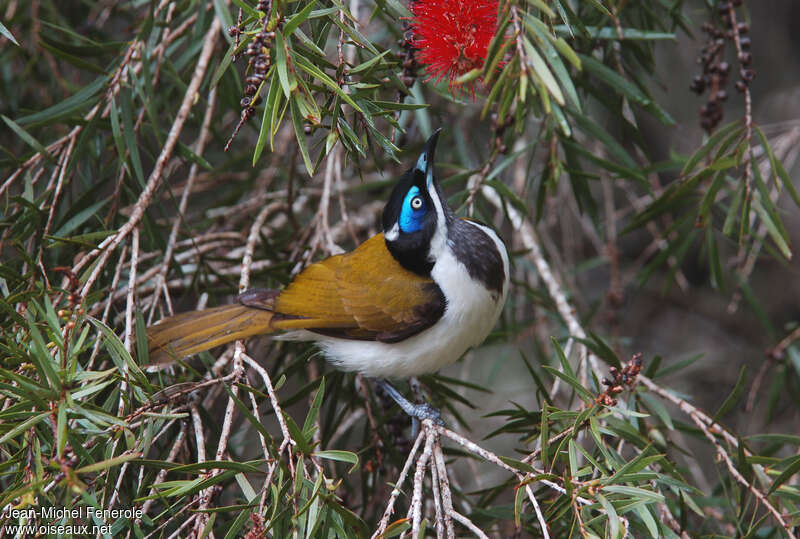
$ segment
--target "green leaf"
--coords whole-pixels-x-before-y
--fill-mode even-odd
[[[570,98],[573,105],[579,110],[581,109],[581,101],[576,90],[571,76],[560,58],[559,53],[563,56],[579,70],[581,69],[581,63],[579,58],[568,44],[562,38],[554,39],[546,25],[531,15],[526,13],[523,21],[526,27],[532,31],[538,42],[541,49],[559,81],[560,85]]]
[[[130,157],[136,177],[143,188],[146,185],[136,137],[132,112],[132,107],[131,92],[125,89],[119,93],[120,99],[122,126],[122,132]],[[124,158],[124,151],[119,157]]]
[[[646,506],[640,505],[634,508],[634,510],[639,517],[644,523],[647,528],[650,535],[653,539],[658,539],[659,535],[658,525],[651,513],[649,509]]]
[[[525,473],[529,473],[533,474],[537,473],[536,469],[530,465],[522,461],[503,456],[499,456],[500,460],[509,466],[515,469]]]
[[[609,501],[601,494],[597,492],[596,497],[607,514],[610,528],[610,534],[609,532],[610,539],[618,539],[620,536],[620,525],[618,516],[613,504]]]
[[[307,145],[306,136],[304,130],[304,120],[294,95],[289,100],[294,130],[304,163],[309,176],[313,176],[314,171],[314,167],[311,161]]]
[[[621,28],[622,40],[642,40],[646,41],[665,40],[676,40],[676,33],[636,29],[638,28]],[[585,29],[592,39],[613,40],[619,40],[619,32],[616,28],[608,26],[601,27],[591,26],[586,26]],[[565,25],[558,25],[553,28],[556,32],[565,36],[571,37],[571,30]]]
[[[771,146],[766,137],[757,125],[753,125],[754,128],[761,141],[762,145],[768,156],[773,173],[780,181],[784,188],[786,188],[796,205],[800,206],[800,197],[781,161],[777,159]]]
[[[97,211],[101,208],[108,202],[109,198],[104,198],[81,211],[73,216],[59,227],[58,230],[53,233],[53,236],[65,236],[69,234],[79,227],[98,212]]]
[[[61,48],[49,43],[47,39],[41,39],[38,44],[42,49],[46,50],[55,56],[82,70],[94,73],[105,75],[106,71],[94,64],[78,56],[76,56],[67,52]]]
[[[169,470],[175,473],[181,473],[206,472],[212,470],[234,470],[242,473],[261,474],[265,473],[257,466],[264,460],[247,463],[228,460],[210,460],[173,467]]]
[[[588,5],[589,4],[602,14],[608,17],[613,19],[613,14],[598,0],[587,0]]]
[[[570,376],[574,378],[576,376],[558,340],[551,336],[551,342],[555,350],[561,366],[562,370]]]
[[[708,221],[713,206],[717,195],[720,190],[726,183],[726,175],[724,171],[721,171],[716,174],[701,203],[698,213],[698,217],[704,223]]]
[[[564,38],[560,37],[553,42],[554,47],[558,50],[560,54],[566,58],[577,70],[582,70],[582,64],[580,58],[565,40]]]
[[[502,199],[510,202],[515,208],[526,216],[530,217],[527,206],[506,184],[501,181],[487,179],[484,184],[491,187],[499,194]]]
[[[92,97],[104,86],[108,79],[107,75],[96,79],[92,82],[73,95],[44,110],[18,119],[17,121],[19,125],[36,125],[50,123],[75,112],[90,104]]]
[[[767,433],[765,434],[756,434],[745,437],[748,441],[757,441],[780,444],[781,445],[787,444],[800,447],[800,435],[796,435],[777,433]]]
[[[244,0],[231,0],[235,5],[241,8],[248,17],[259,18],[259,12],[250,5]]]
[[[350,451],[334,450],[324,450],[313,453],[314,456],[321,458],[344,462],[352,464],[352,466],[347,473],[351,473],[358,467],[359,459],[358,455]]]
[[[278,104],[280,96],[278,91],[279,85],[274,80],[270,83],[266,100],[259,132],[259,136],[257,140],[253,155],[252,166],[255,167],[268,139],[271,138],[271,129],[274,110]]]
[[[220,61],[212,77],[209,87],[212,88],[217,88],[218,84],[232,62],[233,56],[237,50],[233,42]]]
[[[125,348],[123,343],[111,329],[99,320],[89,317],[90,322],[98,328],[103,335],[103,343],[117,367],[121,372],[125,372],[126,368],[130,375],[143,387],[149,391],[153,391],[152,387],[147,378]]]
[[[637,394],[637,398],[641,399],[646,405],[647,409],[659,417],[669,430],[674,430],[674,425],[671,417],[668,412],[659,399],[648,393],[640,392]]]
[[[71,393],[71,397],[76,400],[80,400],[88,396],[98,392],[105,388],[111,384],[117,382],[117,380],[111,379],[100,383],[92,384],[81,387],[81,389],[72,391]]]
[[[541,459],[542,465],[546,468],[549,460],[548,456],[549,452],[549,431],[548,406],[546,405],[542,407],[540,426],[540,437]]]
[[[355,74],[368,70],[372,67],[380,62],[391,51],[387,50],[382,53],[374,57],[367,61],[360,64],[354,68],[349,70],[350,75]],[[384,102],[387,103],[392,103],[390,102]]]
[[[55,162],[54,158],[50,154],[41,143],[32,136],[19,125],[5,115],[0,115],[5,123],[17,134],[17,136],[48,160],[51,162]]]
[[[730,123],[717,131],[697,150],[688,159],[681,172],[682,177],[688,176],[695,168],[699,162],[715,148],[720,141],[730,134],[731,135],[739,136],[743,130],[740,120]]]
[[[335,92],[340,97],[357,111],[362,113],[364,112],[360,106],[332,79],[320,69],[301,55],[297,54],[294,59],[298,67],[315,77]]]
[[[296,28],[308,18],[316,4],[316,0],[311,0],[303,9],[292,16],[292,18],[287,21],[283,28],[283,33],[288,36],[292,34]]]
[[[31,417],[5,433],[0,439],[0,444],[4,444],[19,434],[31,428],[49,416],[51,412],[47,411]]]
[[[746,383],[747,365],[742,365],[737,381],[732,391],[717,411],[713,417],[713,421],[716,422],[727,414],[736,406],[744,391]]]
[[[601,337],[590,331],[588,332],[589,339],[575,339],[580,342],[584,343],[589,349],[605,362],[619,369],[623,368],[617,355]]]
[[[588,117],[578,111],[568,106],[566,109],[572,118],[576,121],[583,131],[599,140],[608,150],[611,156],[618,160],[621,164],[631,170],[636,170],[639,168],[635,161],[628,153],[619,142],[614,139],[608,132]],[[643,183],[647,183],[641,173],[636,174],[641,177]]]
[[[683,369],[691,365],[703,357],[703,354],[697,354],[690,357],[673,363],[656,372],[653,376],[653,378],[663,377]]]
[[[63,402],[58,405],[57,422],[56,432],[57,438],[57,453],[60,459],[62,457],[67,441],[67,405]]]
[[[767,496],[771,494],[798,472],[800,472],[800,456],[789,457],[787,467],[776,477],[767,493]]]
[[[380,109],[393,110],[417,110],[429,108],[429,104],[425,103],[405,103],[382,101],[377,100],[371,102]]]
[[[398,536],[411,528],[411,523],[409,522],[410,518],[403,518],[393,522],[387,526],[385,533],[381,537],[389,539],[390,538]]]
[[[289,415],[284,412],[284,419],[291,436],[297,443],[296,447],[299,452],[305,455],[312,454],[312,448],[308,440],[294,420]]]
[[[553,75],[544,60],[527,38],[523,38],[523,43],[530,62],[530,66],[559,105],[564,105],[565,103],[563,94]]]
[[[529,4],[538,9],[545,15],[549,18],[555,18],[556,14],[544,1],[540,0],[526,0]],[[527,12],[526,15],[531,16]]]
[[[737,447],[736,445],[737,453],[737,467],[741,472],[747,482],[751,484],[754,474],[754,469],[751,462],[748,459],[746,455],[744,443],[740,436],[737,435]]]
[[[101,461],[76,469],[75,472],[79,474],[86,473],[90,473],[108,469],[132,460],[138,459],[141,455],[138,453],[128,453]]]
[[[20,46],[19,44],[12,34],[1,21],[0,23],[0,34],[8,39],[13,43],[18,46]]]
[[[605,485],[602,489],[603,492],[608,492],[633,497],[631,498],[646,500],[652,503],[661,503],[665,501],[665,497],[660,493],[637,487],[621,485]]]
[[[483,67],[484,79],[483,81],[487,88],[492,86],[492,81],[494,76],[498,71],[498,65],[505,56],[508,49],[515,44],[515,39],[504,39],[505,32],[511,22],[510,15],[510,10],[507,10],[506,14],[498,26],[497,32],[491,42],[486,54],[486,60]]]
[[[578,458],[576,446],[574,440],[570,438],[568,442],[568,455],[569,463],[570,475],[573,480],[579,478],[579,471]]]
[[[636,167],[626,167],[600,157],[596,155],[583,146],[572,141],[564,137],[560,137],[561,144],[565,151],[573,152],[574,155],[578,155],[587,159],[622,178],[628,178],[645,185],[647,181],[641,170]]]
[[[649,455],[652,444],[643,449],[641,453],[618,469],[608,480],[609,484],[617,483],[626,481],[626,477],[630,474],[638,472],[650,465],[665,459],[663,454]]]
[[[276,42],[274,50],[276,54],[276,62],[278,74],[285,98],[290,99],[292,93],[298,85],[294,75],[290,75],[288,65],[288,60],[287,45],[279,29],[275,29],[276,38]]]
[[[624,78],[615,71],[597,60],[593,57],[579,54],[584,71],[592,74],[610,86],[617,92],[627,97],[633,102],[642,106],[647,106],[652,104],[652,100],[648,97],[632,82]]]
[[[323,376],[320,380],[319,386],[317,390],[311,406],[304,422],[303,431],[306,436],[311,435],[318,417],[321,405],[323,400],[325,389],[325,377]]]
[[[522,506],[526,498],[526,489],[521,486],[516,488],[514,504],[514,514],[515,526],[519,529],[521,525]]]
[[[331,17],[329,20],[342,30],[350,38],[359,45],[367,49],[374,55],[380,54],[373,44],[371,40],[362,35],[356,28],[350,26],[339,19],[339,17]],[[346,10],[342,9],[341,11],[346,13]]]
[[[58,365],[50,353],[42,335],[33,319],[33,314],[29,311],[26,315],[29,320],[29,332],[31,337],[33,352],[28,356],[35,366],[41,377],[43,382],[46,380],[53,389],[60,391],[62,387],[61,381],[58,370]]]
[[[765,209],[760,200],[754,198],[752,201],[752,206],[756,211],[766,226],[769,235],[782,254],[787,260],[792,258],[792,251],[788,243],[788,238],[785,231],[779,221],[773,220],[773,216]]]
[[[560,370],[547,365],[543,366],[545,370],[567,382],[586,403],[590,403],[594,401],[593,395],[585,388],[584,388],[576,378]]]
[[[221,23],[224,30],[226,30],[233,25],[233,20],[227,4],[224,0],[213,0],[213,4],[215,12]],[[234,39],[229,35],[227,31],[223,31],[223,35],[230,43]]]

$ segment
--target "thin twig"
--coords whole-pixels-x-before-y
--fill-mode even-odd
[[[433,483],[441,485],[441,498],[444,515],[444,523],[448,539],[454,539],[455,533],[452,520],[455,512],[453,507],[452,496],[448,474],[439,437],[437,436],[433,447],[434,467],[436,474],[432,479]]]
[[[732,477],[738,482],[747,488],[774,517],[779,524],[785,529],[789,539],[797,539],[797,536],[793,533],[790,525],[779,511],[770,503],[765,494],[756,488],[754,484],[746,480],[736,468],[729,455],[716,439],[715,434],[721,436],[731,445],[738,448],[738,439],[722,428],[711,418],[699,409],[660,386],[645,376],[639,375],[637,380],[651,391],[677,405],[682,411],[688,415],[714,446],[720,459],[724,461]],[[753,468],[758,468],[761,473],[756,475],[765,475],[762,466],[754,463]],[[749,451],[744,449],[745,455],[749,455]]]
[[[586,339],[587,335],[577,318],[573,309],[569,304],[563,289],[552,272],[545,258],[532,225],[512,206],[504,206],[500,197],[491,186],[483,186],[482,191],[483,196],[496,207],[507,211],[510,222],[519,233],[524,247],[529,251],[528,256],[535,265],[539,274],[555,304],[559,313],[566,324],[572,338],[582,340]],[[589,352],[585,344],[579,342],[579,364],[583,365],[588,360],[590,366],[595,373],[599,372],[599,365],[595,356]]]
[[[146,185],[137,202],[129,219],[116,233],[105,240],[95,249],[87,255],[74,267],[76,274],[81,267],[99,255],[100,259],[87,279],[80,295],[85,298],[103,269],[110,255],[140,221],[151,200],[156,189],[160,184],[165,167],[175,148],[182,130],[196,99],[196,95],[204,79],[221,30],[221,21],[215,17],[203,40],[204,44],[182,102],[161,152],[149,177]]]
[[[419,458],[416,463],[416,468],[413,483],[413,494],[409,511],[409,515],[412,521],[412,530],[411,535],[415,538],[419,537],[419,533],[422,519],[423,489],[423,484],[426,468],[431,456],[434,438],[426,427],[426,440],[424,448]]]
[[[148,323],[152,322],[153,315],[158,304],[159,295],[164,285],[180,227],[183,221],[188,203],[188,199],[194,185],[199,169],[198,163],[194,162],[190,168],[188,177],[179,204],[178,211],[171,229],[163,259],[161,263],[150,308]],[[212,88],[208,95],[207,104],[200,132],[194,148],[195,155],[202,156],[210,136],[210,128],[216,101],[216,88]]]
[[[421,429],[410,451],[403,468],[400,473],[388,500],[387,506],[376,530],[372,536],[372,539],[376,539],[384,534],[388,526],[390,518],[394,511],[394,505],[409,472],[412,464],[424,438],[426,437],[426,432]]]

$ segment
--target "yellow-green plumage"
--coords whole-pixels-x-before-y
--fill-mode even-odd
[[[271,324],[274,313],[264,310],[255,309],[236,304],[232,304],[199,311],[184,313],[165,319],[153,326],[146,328],[150,363],[166,363],[237,340],[274,331]]]
[[[383,234],[377,234],[350,253],[331,257],[306,268],[284,291],[256,306],[235,304],[174,315],[146,329],[151,363],[165,363],[240,339],[282,330],[304,329],[336,334],[346,338],[379,339],[384,336],[413,334],[424,329],[436,320],[431,317],[442,305],[441,292],[430,278],[422,277],[403,268],[388,251]]]

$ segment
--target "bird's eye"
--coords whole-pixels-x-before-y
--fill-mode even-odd
[[[413,198],[412,199],[410,203],[411,207],[411,208],[415,210],[419,210],[421,209],[423,205],[423,201],[421,197],[417,196]]]

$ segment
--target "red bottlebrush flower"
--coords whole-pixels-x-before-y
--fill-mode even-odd
[[[438,82],[445,78],[449,80],[451,90],[455,80],[473,69],[482,67],[485,61],[488,47],[497,30],[497,17],[498,5],[497,0],[415,0],[409,7],[414,15],[410,28],[412,35],[410,42],[417,50],[416,60],[425,65],[428,79]]]

